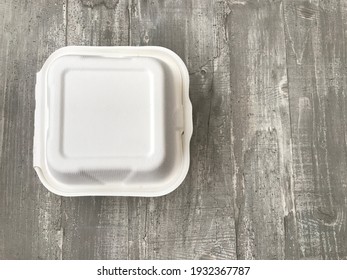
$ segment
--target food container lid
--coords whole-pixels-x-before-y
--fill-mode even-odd
[[[41,70],[37,73],[34,145],[34,167],[42,183],[52,192],[64,196],[90,196],[94,195],[113,196],[157,196],[166,194],[172,191],[182,183],[189,169],[189,144],[192,133],[192,109],[189,97],[189,76],[185,64],[174,52],[162,47],[76,47],[63,47],[53,53],[47,60]]]

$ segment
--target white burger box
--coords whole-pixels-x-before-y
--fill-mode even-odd
[[[64,196],[138,196],[149,197],[165,195],[178,187],[187,175],[190,160],[189,151],[189,144],[192,134],[192,107],[189,98],[189,75],[185,65],[178,55],[168,49],[161,47],[92,47],[72,46],[59,49],[48,58],[37,77],[35,97],[36,101],[33,164],[42,184],[53,193]]]

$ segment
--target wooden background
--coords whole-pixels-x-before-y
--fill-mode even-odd
[[[347,259],[347,0],[301,1],[283,0],[164,0],[0,0],[0,259]],[[190,96],[193,104],[194,132],[191,142],[191,167],[185,182],[174,193],[158,198],[129,198],[107,197],[62,198],[48,192],[40,183],[32,167],[35,75],[51,52],[66,45],[158,45],[172,49],[185,61],[190,73]]]

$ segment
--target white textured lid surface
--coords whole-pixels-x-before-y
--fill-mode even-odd
[[[160,47],[65,47],[52,54],[47,60],[42,69],[37,75],[34,148],[34,167],[44,185],[54,193],[67,196],[105,195],[136,196],[156,196],[165,194],[175,189],[182,182],[188,171],[189,165],[189,143],[192,132],[192,111],[189,99],[189,78],[187,70],[181,59],[170,50]]]

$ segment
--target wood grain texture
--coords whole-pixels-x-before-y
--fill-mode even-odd
[[[0,79],[1,83],[0,90],[0,206],[0,258],[21,259],[60,259],[62,242],[61,211],[60,198],[43,189],[32,167],[32,145],[34,121],[34,93],[36,72],[42,65],[49,54],[57,48],[64,46],[65,42],[64,36],[65,32],[64,10],[65,6],[63,1],[36,1],[33,9],[28,2],[20,1],[1,1],[0,10],[1,25],[0,42],[0,66],[1,72]]]
[[[231,6],[231,12],[227,23],[230,51],[231,91],[232,101],[231,105],[233,128],[232,132],[233,142],[232,150],[233,156],[234,189],[235,211],[237,227],[237,245],[239,258],[254,259],[276,259],[291,258],[295,249],[294,240],[285,232],[295,226],[291,214],[293,210],[291,183],[292,158],[290,144],[290,120],[284,31],[282,17],[282,5],[280,1],[251,1],[243,4],[237,3]]]
[[[232,0],[112,0],[18,1],[0,0],[0,259],[347,259],[347,48],[347,5],[346,1]],[[167,196],[156,198],[128,198],[104,197],[61,198],[50,193],[41,185],[32,167],[32,148],[35,75],[51,52],[65,45],[89,45],[102,46],[125,45],[159,45],[175,51],[185,62],[190,74],[190,96],[193,106],[194,133],[191,142],[191,166],[187,177],[179,188]]]
[[[300,258],[345,259],[347,250],[346,213],[346,182],[347,178],[346,121],[346,86],[346,65],[346,5],[339,1],[319,2],[289,1],[284,4],[284,17],[286,29],[287,63],[288,71],[292,134],[294,179],[294,190],[296,213],[297,234]]]

